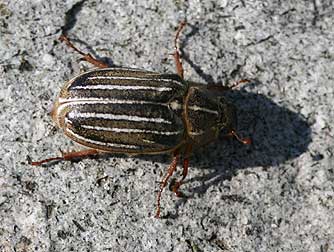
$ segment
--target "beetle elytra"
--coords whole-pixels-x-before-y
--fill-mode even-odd
[[[182,22],[177,30],[174,41],[175,50],[173,54],[176,65],[177,74],[163,74],[137,69],[112,67],[88,54],[82,52],[74,46],[66,36],[62,35],[60,39],[77,52],[82,55],[84,59],[99,68],[84,73],[72,79],[63,86],[52,110],[52,117],[57,126],[62,129],[67,136],[76,142],[90,148],[82,151],[66,153],[59,157],[54,157],[30,163],[34,165],[39,165],[56,160],[70,160],[75,158],[98,154],[102,152],[134,154],[148,154],[171,153],[173,158],[167,172],[160,185],[157,197],[156,217],[160,217],[160,201],[162,192],[170,178],[176,169],[181,155],[183,156],[183,170],[181,179],[174,184],[173,191],[176,195],[180,195],[179,189],[188,172],[189,158],[192,149],[198,146],[204,145],[216,139],[221,129],[226,130],[244,144],[249,144],[251,139],[241,139],[236,133],[236,121],[235,108],[223,96],[212,89],[221,88],[213,85],[209,86],[183,80],[183,68],[178,46],[178,38],[186,22]]]

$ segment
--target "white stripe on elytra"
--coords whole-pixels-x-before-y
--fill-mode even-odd
[[[181,133],[181,131],[165,131],[167,132],[161,131],[150,130],[140,129],[120,128],[109,127],[105,127],[86,125],[80,125],[80,127],[88,129],[91,129],[101,131],[109,131],[119,133],[145,133],[161,135],[168,135],[166,136],[173,135],[177,135]]]
[[[170,82],[176,84],[180,86],[184,86],[184,84],[183,83],[176,80],[171,79],[155,78],[143,78],[137,77],[119,76],[90,76],[92,77],[87,77],[88,80],[101,79],[119,80],[136,80],[151,81],[166,82]]]
[[[121,100],[113,99],[93,98],[58,98],[58,102],[59,104],[56,111],[56,118],[58,118],[61,112],[69,106],[81,105],[92,104],[143,104],[154,105],[163,106],[165,107],[169,105],[162,103],[148,101],[134,100]]]
[[[214,114],[218,115],[219,114],[218,111],[213,110],[201,107],[194,105],[192,106],[188,106],[188,109],[191,110],[196,111],[200,111]]]
[[[148,122],[161,123],[170,124],[173,122],[164,119],[162,118],[156,118],[142,117],[136,116],[122,115],[118,115],[107,113],[82,113],[74,111],[70,111],[72,112],[69,112],[68,116],[73,118],[95,118],[111,120],[123,120],[139,122]]]
[[[95,69],[82,73],[79,75],[71,79],[67,84],[67,86],[69,86],[76,80],[80,77],[84,76],[88,74],[99,72],[105,72],[122,71],[137,72],[141,72],[146,75],[149,76],[158,76],[162,75],[156,72],[149,71],[133,68],[129,68],[111,67],[113,68]]]
[[[115,143],[103,142],[94,140],[87,138],[84,137],[75,133],[71,130],[69,128],[65,128],[65,129],[68,133],[72,135],[78,139],[84,141],[88,143],[96,144],[97,145],[110,147],[119,148],[136,149],[140,148],[139,147],[135,145],[119,144]]]
[[[142,72],[146,74],[151,74],[156,75],[160,73],[145,70],[137,68],[118,67],[108,67],[110,68],[98,69],[98,71],[122,71],[122,70],[134,72]],[[93,70],[89,72],[97,71],[96,70],[96,69]]]
[[[71,87],[71,89],[76,89],[95,90],[150,90],[163,92],[166,91],[170,91],[173,89],[168,87],[163,87],[145,86],[139,86],[121,85],[111,85],[105,84],[107,85],[103,85],[95,84],[97,85],[78,86]]]
[[[167,106],[167,104],[163,103],[149,101],[137,100],[127,100],[109,99],[92,97],[90,98],[64,98],[58,97],[58,101],[60,105],[59,106],[68,104],[72,105],[83,104],[147,104],[154,105]]]

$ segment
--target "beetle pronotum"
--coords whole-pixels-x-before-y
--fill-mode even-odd
[[[176,65],[177,74],[163,74],[137,69],[112,67],[88,54],[82,52],[74,46],[66,36],[62,35],[59,39],[77,52],[86,60],[98,68],[84,73],[72,79],[63,86],[51,112],[52,118],[59,128],[63,129],[65,134],[74,141],[90,148],[82,151],[64,153],[59,157],[54,157],[30,163],[37,166],[54,160],[70,160],[75,158],[98,154],[102,152],[134,154],[148,154],[173,153],[173,158],[167,172],[160,185],[157,197],[156,217],[160,217],[160,201],[162,192],[170,178],[176,170],[180,155],[183,154],[183,170],[181,179],[173,186],[173,192],[179,196],[179,189],[188,172],[189,158],[192,148],[206,144],[216,139],[221,129],[227,129],[230,135],[235,137],[244,144],[250,144],[250,139],[240,139],[236,133],[236,119],[234,107],[222,96],[218,94],[211,89],[227,89],[216,85],[207,86],[183,80],[183,68],[178,47],[178,38],[186,22],[182,22],[177,30],[174,41],[175,50],[173,54]]]

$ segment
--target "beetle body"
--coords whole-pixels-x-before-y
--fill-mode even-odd
[[[64,85],[54,105],[52,112],[52,118],[68,137],[81,144],[98,150],[117,153],[146,154],[151,154],[167,152],[172,152],[190,142],[196,145],[201,145],[211,141],[216,138],[221,128],[235,128],[234,108],[221,97],[217,96],[204,85],[199,85],[192,83],[188,83],[175,74],[163,74],[135,69],[121,68],[105,68],[86,72],[74,78]]]
[[[64,34],[59,39],[84,57],[82,58],[99,68],[85,73],[74,78],[65,84],[54,104],[51,115],[57,126],[63,129],[65,134],[76,142],[91,148],[74,152],[64,153],[59,157],[53,157],[30,163],[34,165],[41,165],[51,161],[66,160],[98,154],[102,152],[134,154],[145,154],[172,153],[173,159],[165,176],[162,180],[157,198],[156,218],[160,216],[160,204],[161,194],[173,172],[176,170],[180,155],[183,155],[183,169],[181,179],[174,184],[173,189],[176,195],[180,195],[178,190],[188,173],[189,157],[193,147],[204,145],[216,139],[220,130],[224,129],[243,143],[250,143],[249,139],[241,139],[235,134],[236,124],[235,109],[221,94],[213,91],[207,86],[183,80],[183,69],[177,44],[178,37],[186,22],[182,22],[177,30],[174,42],[175,50],[173,54],[178,74],[161,74],[154,72],[128,68],[113,68],[76,48]],[[220,90],[221,86],[210,85]]]

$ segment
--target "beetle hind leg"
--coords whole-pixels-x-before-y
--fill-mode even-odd
[[[185,158],[183,162],[183,166],[182,177],[179,181],[177,181],[173,187],[173,189],[172,189],[174,193],[175,193],[177,197],[181,197],[182,195],[180,191],[179,190],[179,189],[182,184],[188,173],[189,159],[190,158]]]
[[[182,177],[179,181],[177,181],[173,187],[173,192],[177,195],[175,196],[181,197],[182,195],[179,191],[179,189],[182,184],[188,173],[189,161],[189,157],[192,149],[192,145],[190,143],[186,148],[184,154],[183,166]]]
[[[90,54],[89,53],[85,53],[80,50],[76,47],[75,47],[68,37],[66,35],[62,34],[59,38],[60,41],[65,43],[66,45],[74,50],[78,53],[84,57],[82,59],[90,63],[99,68],[108,68],[109,66],[109,65],[100,60],[99,60],[95,58]]]
[[[172,176],[176,169],[179,158],[179,154],[176,152],[175,151],[174,156],[172,162],[169,167],[167,173],[161,182],[159,191],[157,197],[157,206],[156,213],[155,217],[158,218],[160,217],[160,213],[161,209],[160,205],[161,195],[163,191],[167,184],[169,178]]]

